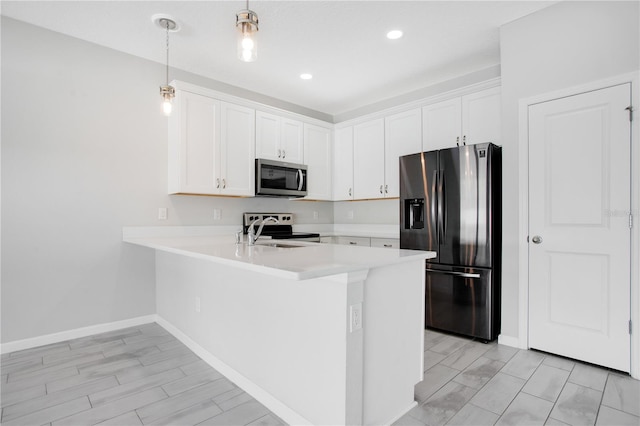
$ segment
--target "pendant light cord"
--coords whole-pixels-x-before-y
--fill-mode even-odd
[[[168,20],[165,21],[166,25],[166,81],[167,87],[169,84],[169,25],[170,25]]]

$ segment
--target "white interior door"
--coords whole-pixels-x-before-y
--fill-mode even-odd
[[[630,308],[630,123],[627,108],[631,102],[630,83],[529,106],[529,347],[628,372],[630,368],[630,339],[629,330]]]

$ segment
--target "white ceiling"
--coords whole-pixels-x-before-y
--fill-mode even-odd
[[[165,32],[151,22],[151,16],[160,13],[172,15],[182,28],[170,36],[171,66],[331,115],[336,115],[376,102],[424,88],[438,82],[499,64],[499,29],[501,25],[555,3],[550,1],[302,1],[251,0],[249,6],[259,15],[258,61],[246,64],[236,58],[235,12],[245,7],[245,0],[207,1],[5,1],[0,6],[3,15],[161,63],[165,62]],[[389,29],[403,29],[404,37],[398,40],[389,40],[384,36]],[[305,82],[298,77],[303,72],[313,73],[313,79]]]

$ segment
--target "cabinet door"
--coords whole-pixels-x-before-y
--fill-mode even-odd
[[[333,162],[334,166],[333,201],[349,200],[353,199],[353,126],[347,127],[335,130],[334,151],[334,158]]]
[[[460,98],[456,98],[423,107],[422,111],[423,115],[423,138],[422,151],[429,151],[439,149],[455,147],[458,140],[462,145],[461,134],[461,102]]]
[[[353,153],[354,167],[353,189],[354,199],[375,199],[384,197],[384,119],[381,118],[353,126]]]
[[[303,149],[303,123],[299,121],[282,118],[281,120],[280,135],[280,160],[293,163],[298,163],[300,164],[304,162]]]
[[[385,122],[385,197],[399,197],[399,157],[404,155],[413,154],[421,152],[422,142],[422,120],[420,108],[386,117]]]
[[[307,166],[307,173],[308,181],[307,190],[308,192],[307,199],[321,200],[331,200],[332,190],[332,176],[331,163],[332,159],[331,140],[331,130],[326,128],[308,124],[304,124],[304,162]]]
[[[499,86],[494,88],[467,95],[462,97],[462,135],[467,144],[475,144],[479,143],[492,142],[499,145],[501,140],[501,90]]]
[[[216,194],[220,191],[217,186],[219,173],[219,162],[217,156],[219,141],[218,125],[219,117],[219,101],[208,97],[188,92],[180,91],[176,97],[176,109],[170,118],[169,129],[169,193]]]
[[[366,246],[366,247],[370,246],[370,240],[372,240],[368,237],[358,237],[342,236],[338,236],[337,239],[337,244],[346,245],[351,245]]]
[[[280,135],[280,117],[260,111],[256,111],[255,128],[256,132],[255,145],[256,158],[260,158],[276,160],[281,160]]]
[[[221,193],[225,195],[248,196],[254,196],[255,156],[254,146],[255,136],[255,110],[249,108],[228,103],[222,101],[221,109]]]
[[[398,249],[400,248],[399,239],[385,238],[371,238],[371,247],[388,248],[394,248]]]

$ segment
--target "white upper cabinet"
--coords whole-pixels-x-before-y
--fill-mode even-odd
[[[385,148],[384,185],[384,197],[399,197],[399,157],[410,154],[418,153],[422,151],[422,120],[420,107],[412,110],[386,117],[384,126],[385,132],[385,140],[384,144]]]
[[[455,147],[457,142],[461,141],[461,101],[459,97],[423,107],[423,143],[422,147],[423,151],[428,151],[452,147]]]
[[[220,138],[219,128],[220,102],[214,99],[197,94],[183,91],[176,91],[176,96],[174,100],[174,110],[169,119],[168,190],[170,194],[182,193],[189,194],[206,194],[211,195],[219,193],[219,181],[220,177],[219,162],[215,153],[219,152]]]
[[[319,200],[331,200],[332,194],[332,156],[331,129],[304,123],[304,162],[307,166],[307,190],[308,194],[306,199]]]
[[[500,146],[501,138],[501,87],[497,87],[486,90],[467,95],[461,98],[462,106],[462,129],[463,139],[466,135],[466,143],[471,144],[491,142]]]
[[[333,201],[353,200],[353,172],[354,168],[353,155],[353,125],[348,127],[340,128],[335,130],[333,164]]]
[[[260,158],[269,159],[294,163],[303,163],[304,159],[303,154],[303,123],[299,121],[260,111],[256,111],[256,136],[255,140],[256,152],[256,158]]]
[[[500,123],[501,109],[501,103],[500,86],[429,105],[422,108],[423,122],[423,144],[422,149],[426,151],[454,147],[458,145],[488,142],[500,144],[501,127]]]
[[[221,166],[221,195],[252,196],[256,193],[254,189],[255,169],[254,155],[255,127],[255,110],[245,107],[221,101],[221,150],[220,154]]]
[[[385,163],[384,150],[384,119],[380,118],[353,126],[353,199],[372,199],[384,197],[384,167]]]
[[[169,194],[185,194],[249,196],[254,195],[254,155],[255,125],[254,110],[214,99],[204,95],[176,89],[175,109],[169,119],[168,190]]]

